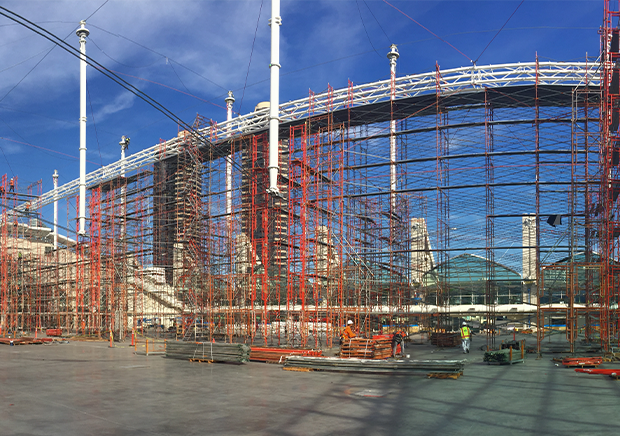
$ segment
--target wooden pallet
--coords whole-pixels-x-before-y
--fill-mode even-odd
[[[429,373],[427,374],[428,378],[447,379],[457,379],[464,374],[461,370],[461,372],[451,373],[440,372],[438,373]]]
[[[214,360],[207,359],[201,358],[190,358],[189,361],[192,362],[209,363],[211,364],[214,363]]]
[[[283,367],[283,369],[288,371],[305,372],[311,372],[316,370],[312,368],[294,367]]]

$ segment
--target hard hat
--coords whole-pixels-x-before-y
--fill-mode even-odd
[[[468,324],[464,321],[462,324],[464,326]]]
[[[348,320],[347,323],[347,325],[352,325],[353,323],[353,321],[352,320]]]

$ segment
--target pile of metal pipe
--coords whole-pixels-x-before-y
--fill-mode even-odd
[[[316,370],[354,372],[393,373],[461,373],[465,365],[465,360],[412,360],[408,359],[396,360],[380,360],[366,359],[326,357],[288,356],[283,367],[288,368],[303,368]]]
[[[250,353],[250,347],[244,344],[235,344],[212,342],[191,342],[171,341],[166,344],[166,357],[170,358],[186,360],[196,360],[216,362],[223,362],[244,363],[249,361]]]

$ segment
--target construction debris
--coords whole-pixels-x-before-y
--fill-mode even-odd
[[[606,353],[605,358],[609,360],[607,361],[614,362],[620,361],[620,353],[616,352],[608,352],[610,353]]]
[[[383,373],[418,373],[422,374],[437,373],[462,373],[466,362],[462,360],[382,360],[350,358],[322,357],[288,356],[284,364],[284,369],[297,368],[304,368],[316,370],[331,371],[358,372]]]
[[[169,358],[188,360],[241,363],[248,362],[250,358],[250,347],[244,344],[234,344],[210,342],[187,342],[171,341],[167,343],[165,356]]]

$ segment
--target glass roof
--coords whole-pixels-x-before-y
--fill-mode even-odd
[[[576,263],[586,263],[586,256],[584,252],[579,252],[572,257],[572,261]],[[596,263],[601,261],[600,255],[593,251],[590,255],[590,263]],[[555,262],[555,264],[567,263],[571,261],[571,257],[569,256]]]
[[[581,252],[571,257],[566,257],[552,264],[543,267],[543,285],[545,289],[566,289],[568,274],[570,270],[572,261],[574,266],[573,270],[579,290],[583,290],[589,286],[597,289],[600,285],[600,278],[601,258],[599,254],[595,252],[591,253],[589,262],[587,264],[585,253]],[[586,272],[592,273],[588,278]],[[590,285],[586,284],[589,279]]]
[[[513,270],[496,262],[491,262],[487,259],[476,255],[468,254],[461,254],[437,266],[425,274],[423,278],[424,285],[431,286],[437,283],[439,274],[442,280],[449,284],[459,284],[486,281],[488,273],[487,269],[493,270],[493,279],[497,281],[521,281],[521,275]]]

